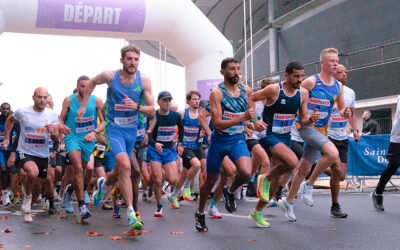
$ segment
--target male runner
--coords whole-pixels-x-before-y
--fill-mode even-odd
[[[16,170],[15,166],[8,166],[7,162],[11,154],[12,149],[11,145],[6,149],[0,148],[0,178],[2,193],[2,204],[5,206],[12,204],[10,200],[11,191],[9,188],[12,180],[10,175],[16,175]],[[10,104],[6,103],[2,103],[0,107],[0,144],[4,140],[5,136],[5,123],[8,117],[12,112]],[[9,137],[11,138],[20,128],[18,122],[15,122],[13,128]]]
[[[285,75],[286,80],[276,84],[272,84],[261,90],[253,94],[251,98],[254,102],[258,101],[265,100],[265,107],[262,115],[263,121],[268,125],[266,137],[262,138],[260,142],[264,149],[270,153],[273,164],[272,169],[269,174],[259,175],[258,182],[257,194],[260,199],[256,205],[254,210],[251,211],[248,218],[259,227],[270,227],[270,224],[263,219],[262,212],[270,197],[274,196],[280,184],[279,180],[281,176],[293,170],[298,163],[298,159],[291,149],[291,142],[290,131],[295,119],[296,114],[299,110],[301,124],[307,125],[319,117],[315,116],[309,117],[307,112],[308,92],[304,89],[300,87],[304,73],[304,67],[300,62],[294,61],[287,64]],[[261,121],[257,121],[256,126],[260,125]]]
[[[2,148],[7,148],[10,141],[10,134],[14,121],[19,120],[21,127],[21,133],[19,138],[18,147],[19,157],[24,170],[27,172],[27,178],[24,184],[26,193],[21,208],[25,222],[28,223],[32,222],[31,210],[32,194],[33,188],[37,177],[42,179],[46,179],[49,159],[49,143],[48,139],[52,134],[53,141],[57,140],[58,132],[57,126],[58,122],[58,115],[52,110],[45,108],[48,95],[47,90],[43,87],[39,87],[35,89],[33,97],[34,105],[19,109],[7,118],[5,129],[5,138],[2,144]]]
[[[237,165],[238,173],[230,187],[224,188],[224,193],[226,200],[225,206],[229,213],[236,212],[236,204],[234,195],[234,191],[241,185],[250,178],[251,172],[251,159],[243,134],[245,121],[256,118],[254,110],[254,103],[248,98],[252,92],[251,88],[239,83],[240,65],[239,61],[234,58],[227,58],[222,61],[220,73],[224,76],[224,81],[211,91],[210,98],[211,115],[215,131],[212,133],[211,142],[207,158],[207,175],[206,180],[200,190],[200,200],[198,209],[195,213],[195,226],[198,231],[203,232],[208,231],[205,221],[205,205],[209,194],[218,178],[222,161],[227,154],[231,160]]]
[[[98,178],[98,188],[94,196],[94,202],[96,206],[100,204],[108,185],[112,185],[118,181],[120,189],[125,200],[130,230],[142,229],[142,224],[137,218],[132,205],[133,196],[131,178],[131,168],[130,157],[132,153],[136,137],[138,116],[139,112],[149,116],[153,116],[155,111],[154,106],[154,102],[151,89],[151,82],[148,76],[142,73],[138,70],[140,51],[136,46],[131,44],[121,48],[121,57],[120,61],[124,67],[120,70],[105,71],[91,79],[85,92],[82,104],[78,112],[78,117],[82,117],[85,112],[87,103],[90,95],[98,84],[108,84],[107,95],[106,122],[105,132],[109,147],[116,161],[116,166],[112,175],[111,174],[105,182],[104,178]],[[138,103],[143,96],[148,106],[143,106]]]
[[[103,106],[103,102],[99,97],[91,96],[89,101],[86,105],[86,111],[83,117],[77,117],[77,112],[83,102],[83,98],[84,94],[88,89],[89,78],[86,76],[80,76],[77,81],[77,85],[78,93],[66,97],[63,102],[63,105],[59,120],[60,130],[65,135],[64,140],[66,145],[66,149],[73,167],[74,179],[73,185],[77,196],[81,221],[85,222],[91,215],[85,204],[84,199],[84,172],[90,160],[94,147],[95,142],[94,141],[95,136],[104,129],[104,119],[101,110]],[[70,199],[73,189],[69,188],[65,195]],[[97,128],[97,117],[99,117],[100,124]],[[66,121],[64,125],[64,120]]]
[[[172,185],[176,183],[178,176],[178,171],[176,163],[177,155],[174,145],[173,139],[175,132],[175,127],[178,126],[179,133],[178,144],[178,154],[182,156],[183,149],[182,145],[183,135],[183,130],[181,117],[177,112],[170,110],[172,97],[170,93],[166,91],[163,91],[159,93],[157,102],[160,108],[156,112],[156,116],[150,121],[149,129],[151,132],[149,136],[149,145],[147,149],[147,156],[150,163],[154,185],[154,192],[157,202],[157,209],[153,216],[158,217],[162,217],[163,215],[162,211],[163,205],[161,201],[162,195],[162,181],[163,177],[162,168],[164,171],[166,180]],[[175,204],[171,197],[171,193],[168,198],[173,208],[179,208],[179,203]]]
[[[350,118],[352,114],[350,108],[346,108],[343,95],[342,84],[333,77],[338,64],[338,51],[334,48],[327,48],[322,51],[320,55],[320,60],[322,71],[318,74],[313,75],[302,82],[301,87],[305,88],[309,93],[308,114],[318,113],[321,118],[317,121],[313,119],[311,126],[302,126],[299,131],[301,136],[306,143],[304,154],[295,173],[288,193],[288,197],[278,201],[279,206],[284,210],[287,218],[291,221],[297,221],[293,211],[293,202],[301,183],[301,190],[303,202],[307,205],[312,206],[313,202],[312,198],[313,184],[317,179],[329,166],[334,174],[341,176],[340,160],[338,151],[333,143],[327,138],[327,126],[332,110],[333,104],[337,104],[340,116]],[[308,181],[303,181],[305,176],[309,173],[311,166],[318,158],[321,152],[323,153]]]
[[[201,95],[198,91],[189,91],[186,95],[186,101],[189,106],[185,111],[181,113],[181,117],[182,121],[184,134],[183,139],[183,146],[184,150],[182,156],[183,164],[183,168],[176,183],[175,182],[174,191],[167,197],[172,203],[175,208],[179,208],[179,204],[177,198],[183,185],[183,198],[188,201],[193,201],[193,198],[191,194],[190,186],[202,164],[205,169],[206,161],[206,155],[203,148],[199,144],[200,131],[202,129],[198,118],[200,111],[199,106]]]
[[[334,105],[330,118],[327,131],[329,139],[331,140],[338,150],[341,163],[340,166],[340,175],[332,174],[331,169],[327,169],[326,173],[330,176],[330,186],[332,201],[331,212],[331,216],[337,218],[347,218],[347,213],[343,212],[339,204],[338,200],[340,185],[340,181],[344,180],[346,176],[347,164],[348,142],[348,136],[346,128],[347,126],[347,119],[340,116],[336,105]],[[343,96],[346,107],[350,108],[353,116],[348,120],[353,133],[355,140],[358,141],[359,137],[356,122],[356,116],[354,111],[355,101],[356,100],[354,91],[346,85],[347,79],[347,70],[343,65],[339,64],[336,69],[334,76],[337,80],[343,84]]]
[[[400,96],[398,96],[397,103],[397,107],[394,121],[392,129],[390,138],[390,142],[386,158],[389,162],[386,168],[383,172],[376,188],[371,194],[372,202],[376,210],[380,211],[384,211],[383,200],[383,193],[386,185],[392,176],[400,166]]]

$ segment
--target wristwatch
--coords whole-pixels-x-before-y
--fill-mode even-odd
[[[137,105],[136,111],[140,112],[139,111],[141,107],[141,105],[139,104],[137,104]]]

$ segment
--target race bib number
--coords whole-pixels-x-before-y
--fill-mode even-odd
[[[186,126],[188,127],[184,127],[184,136],[183,140],[186,142],[193,142],[197,140],[198,139],[199,127],[192,127]]]
[[[106,145],[102,144],[99,143],[97,146],[97,148],[99,151],[103,151],[103,153],[106,149]]]
[[[162,142],[168,142],[172,141],[175,133],[175,126],[171,126],[167,127],[160,127],[158,128],[157,137],[157,141]]]
[[[308,114],[311,115],[316,108],[317,110],[317,111],[320,115],[320,120],[322,120],[326,118],[330,115],[331,108],[331,104],[329,100],[313,98],[311,98],[309,99],[308,108]]]
[[[117,125],[124,126],[135,125],[137,120],[137,116],[134,111],[133,109],[128,109],[125,105],[121,104],[115,104],[114,109],[116,112],[115,111],[114,123]]]
[[[25,138],[25,146],[28,148],[38,148],[45,147],[46,145],[46,135],[42,134],[40,134],[26,133]]]
[[[241,123],[231,127],[224,130],[222,131],[229,134],[231,134],[230,135],[243,133],[244,129],[244,122]],[[244,116],[245,112],[235,113],[227,111],[224,111],[222,118],[225,120],[229,120],[243,116]]]
[[[93,131],[95,128],[95,121],[94,116],[89,116],[91,117],[75,118],[75,123],[76,133],[87,133]]]
[[[281,134],[285,134],[290,132],[295,118],[295,114],[283,114],[275,113],[273,119],[272,128],[272,132],[274,133]]]

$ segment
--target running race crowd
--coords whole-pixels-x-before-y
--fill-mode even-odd
[[[199,176],[200,189],[198,207],[194,213],[196,229],[201,232],[208,231],[205,217],[207,200],[213,193],[206,212],[214,219],[223,218],[216,205],[223,200],[227,211],[233,214],[237,209],[235,193],[257,173],[256,192],[259,199],[247,218],[258,227],[271,227],[261,213],[266,206],[279,206],[290,221],[296,221],[294,210],[294,200],[299,190],[304,204],[313,206],[313,184],[322,173],[329,175],[332,201],[330,216],[338,218],[348,217],[339,204],[340,181],[344,180],[346,175],[348,139],[349,133],[358,141],[361,134],[357,129],[354,109],[355,95],[353,90],[346,86],[347,77],[346,68],[338,62],[338,51],[333,48],[324,49],[320,54],[321,72],[303,80],[304,68],[300,62],[294,61],[289,63],[286,68],[284,81],[276,83],[270,78],[263,79],[260,90],[253,93],[252,89],[242,83],[239,60],[228,57],[221,62],[220,72],[224,79],[211,91],[209,100],[201,100],[201,94],[193,89],[186,94],[187,109],[181,111],[172,105],[172,94],[166,91],[160,92],[157,97],[158,110],[156,110],[149,77],[138,70],[140,51],[135,45],[127,45],[121,49],[121,59],[122,69],[103,72],[90,79],[86,75],[78,78],[76,88],[71,95],[65,97],[60,115],[53,111],[52,98],[44,87],[35,88],[32,105],[12,111],[8,103],[1,103],[0,130],[0,154],[2,201],[3,206],[22,201],[21,209],[25,223],[32,222],[31,206],[33,202],[41,201],[51,215],[59,212],[54,203],[58,199],[66,213],[74,213],[72,198],[74,191],[78,205],[80,223],[87,223],[91,215],[87,206],[90,202],[112,212],[113,218],[121,218],[121,206],[125,206],[129,230],[134,231],[143,229],[143,220],[139,212],[139,183],[141,184],[143,201],[156,200],[155,217],[164,216],[162,198],[165,192],[173,209],[179,209],[181,200],[194,201],[193,189],[194,179]],[[374,207],[383,212],[383,192],[386,184],[400,165],[400,104],[398,104],[387,157],[389,163],[371,197]],[[104,106],[101,99],[91,94],[96,86],[107,83],[107,100]],[[288,186],[287,195],[281,195],[284,186]]]

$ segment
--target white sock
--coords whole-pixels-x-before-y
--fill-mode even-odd
[[[180,189],[176,188],[175,187],[172,193],[172,196],[177,197],[179,195],[180,191]]]
[[[127,213],[128,219],[129,217],[131,213],[131,212],[135,212],[133,208],[133,206],[129,206],[128,208],[127,206]]]
[[[191,182],[193,182],[187,179],[186,180],[184,184],[184,188],[190,188]]]

